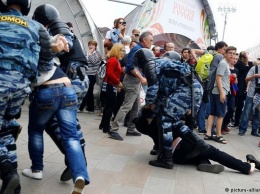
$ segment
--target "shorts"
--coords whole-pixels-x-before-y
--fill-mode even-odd
[[[211,94],[210,97],[210,115],[212,115],[218,117],[225,117],[227,104],[227,97],[224,103],[221,103],[220,100],[220,95],[218,94]]]

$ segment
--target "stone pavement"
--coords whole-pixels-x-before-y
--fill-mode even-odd
[[[87,144],[86,149],[86,154],[88,162],[88,169],[91,181],[90,185],[86,186],[84,193],[89,194],[220,194],[231,193],[232,188],[235,193],[260,193],[260,173],[257,169],[252,175],[245,175],[228,168],[223,172],[219,174],[214,174],[197,171],[195,166],[189,165],[175,165],[172,170],[157,168],[148,165],[148,161],[156,158],[148,154],[153,145],[150,138],[144,135],[140,137],[125,137],[126,127],[121,127],[119,132],[123,137],[125,141],[116,141],[109,138],[98,127],[101,117],[95,114],[81,113],[78,115]],[[45,166],[42,180],[35,180],[25,177],[21,173],[22,169],[30,167],[31,163],[29,157],[27,145],[28,141],[27,129],[28,117],[28,101],[23,107],[22,116],[19,121],[23,127],[22,131],[17,142],[18,156],[18,170],[20,175],[22,188],[22,194],[69,194],[73,186],[72,181],[65,183],[59,181],[61,173],[65,168],[63,156],[45,132],[44,137],[45,144],[44,161]],[[246,154],[250,153],[260,159],[260,148],[257,146],[260,138],[254,137],[250,135],[251,127],[244,137],[237,136],[238,130],[232,130],[229,135],[225,135],[228,144],[224,145],[211,141],[209,143],[226,152],[245,161]],[[242,188],[247,190],[242,192]]]

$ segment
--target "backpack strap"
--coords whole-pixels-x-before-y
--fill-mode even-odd
[[[255,68],[255,74],[258,74],[258,65],[256,65]],[[255,84],[259,83],[258,82],[258,79],[260,79],[256,77],[255,80]]]

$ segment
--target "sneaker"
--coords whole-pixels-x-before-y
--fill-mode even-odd
[[[66,167],[66,168],[63,172],[60,178],[61,181],[69,181],[72,177],[72,175],[69,167]]]
[[[85,111],[83,110],[78,110],[77,113],[83,113]]]
[[[138,131],[128,132],[127,130],[126,135],[127,136],[141,136],[141,133],[137,132]]]
[[[201,135],[203,135],[207,133],[207,131],[205,130],[198,130],[198,133]]]
[[[217,164],[199,164],[198,166],[198,170],[200,171],[212,173],[218,174],[224,171],[224,166]]]
[[[108,132],[109,138],[116,140],[123,141],[123,138],[116,132],[110,132],[112,131]]]
[[[230,129],[228,127],[224,127],[226,128],[221,129],[228,133],[230,132]]]
[[[26,169],[25,168],[22,172],[23,175],[34,179],[41,180],[43,176],[43,175],[42,171],[38,170]]]
[[[221,130],[221,134],[224,135],[228,134],[229,133],[224,130]]]
[[[239,132],[238,135],[243,136],[246,134],[243,132]]]
[[[251,120],[248,125],[248,126],[252,127],[253,123]]]
[[[230,123],[226,126],[231,127],[233,128],[234,126],[234,124]]]
[[[94,111],[86,111],[86,113],[93,114],[94,114]]]
[[[235,130],[239,129],[239,125],[234,125],[232,128]]]
[[[85,181],[83,177],[77,177],[75,182],[73,192],[72,190],[71,194],[82,194],[83,192],[83,190],[85,186]]]
[[[251,135],[256,137],[260,137],[260,134],[258,133],[251,133]]]
[[[5,177],[3,177],[3,180],[1,189],[0,193],[3,194],[7,194],[14,193],[14,192],[16,188],[20,183],[20,179],[18,174],[15,171],[10,173]]]

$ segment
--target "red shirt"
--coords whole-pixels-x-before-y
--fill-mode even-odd
[[[121,65],[120,64],[117,58],[116,57],[112,57],[108,59],[106,67],[106,75],[104,79],[104,81],[111,85],[116,86],[120,83],[120,78],[122,71]]]

